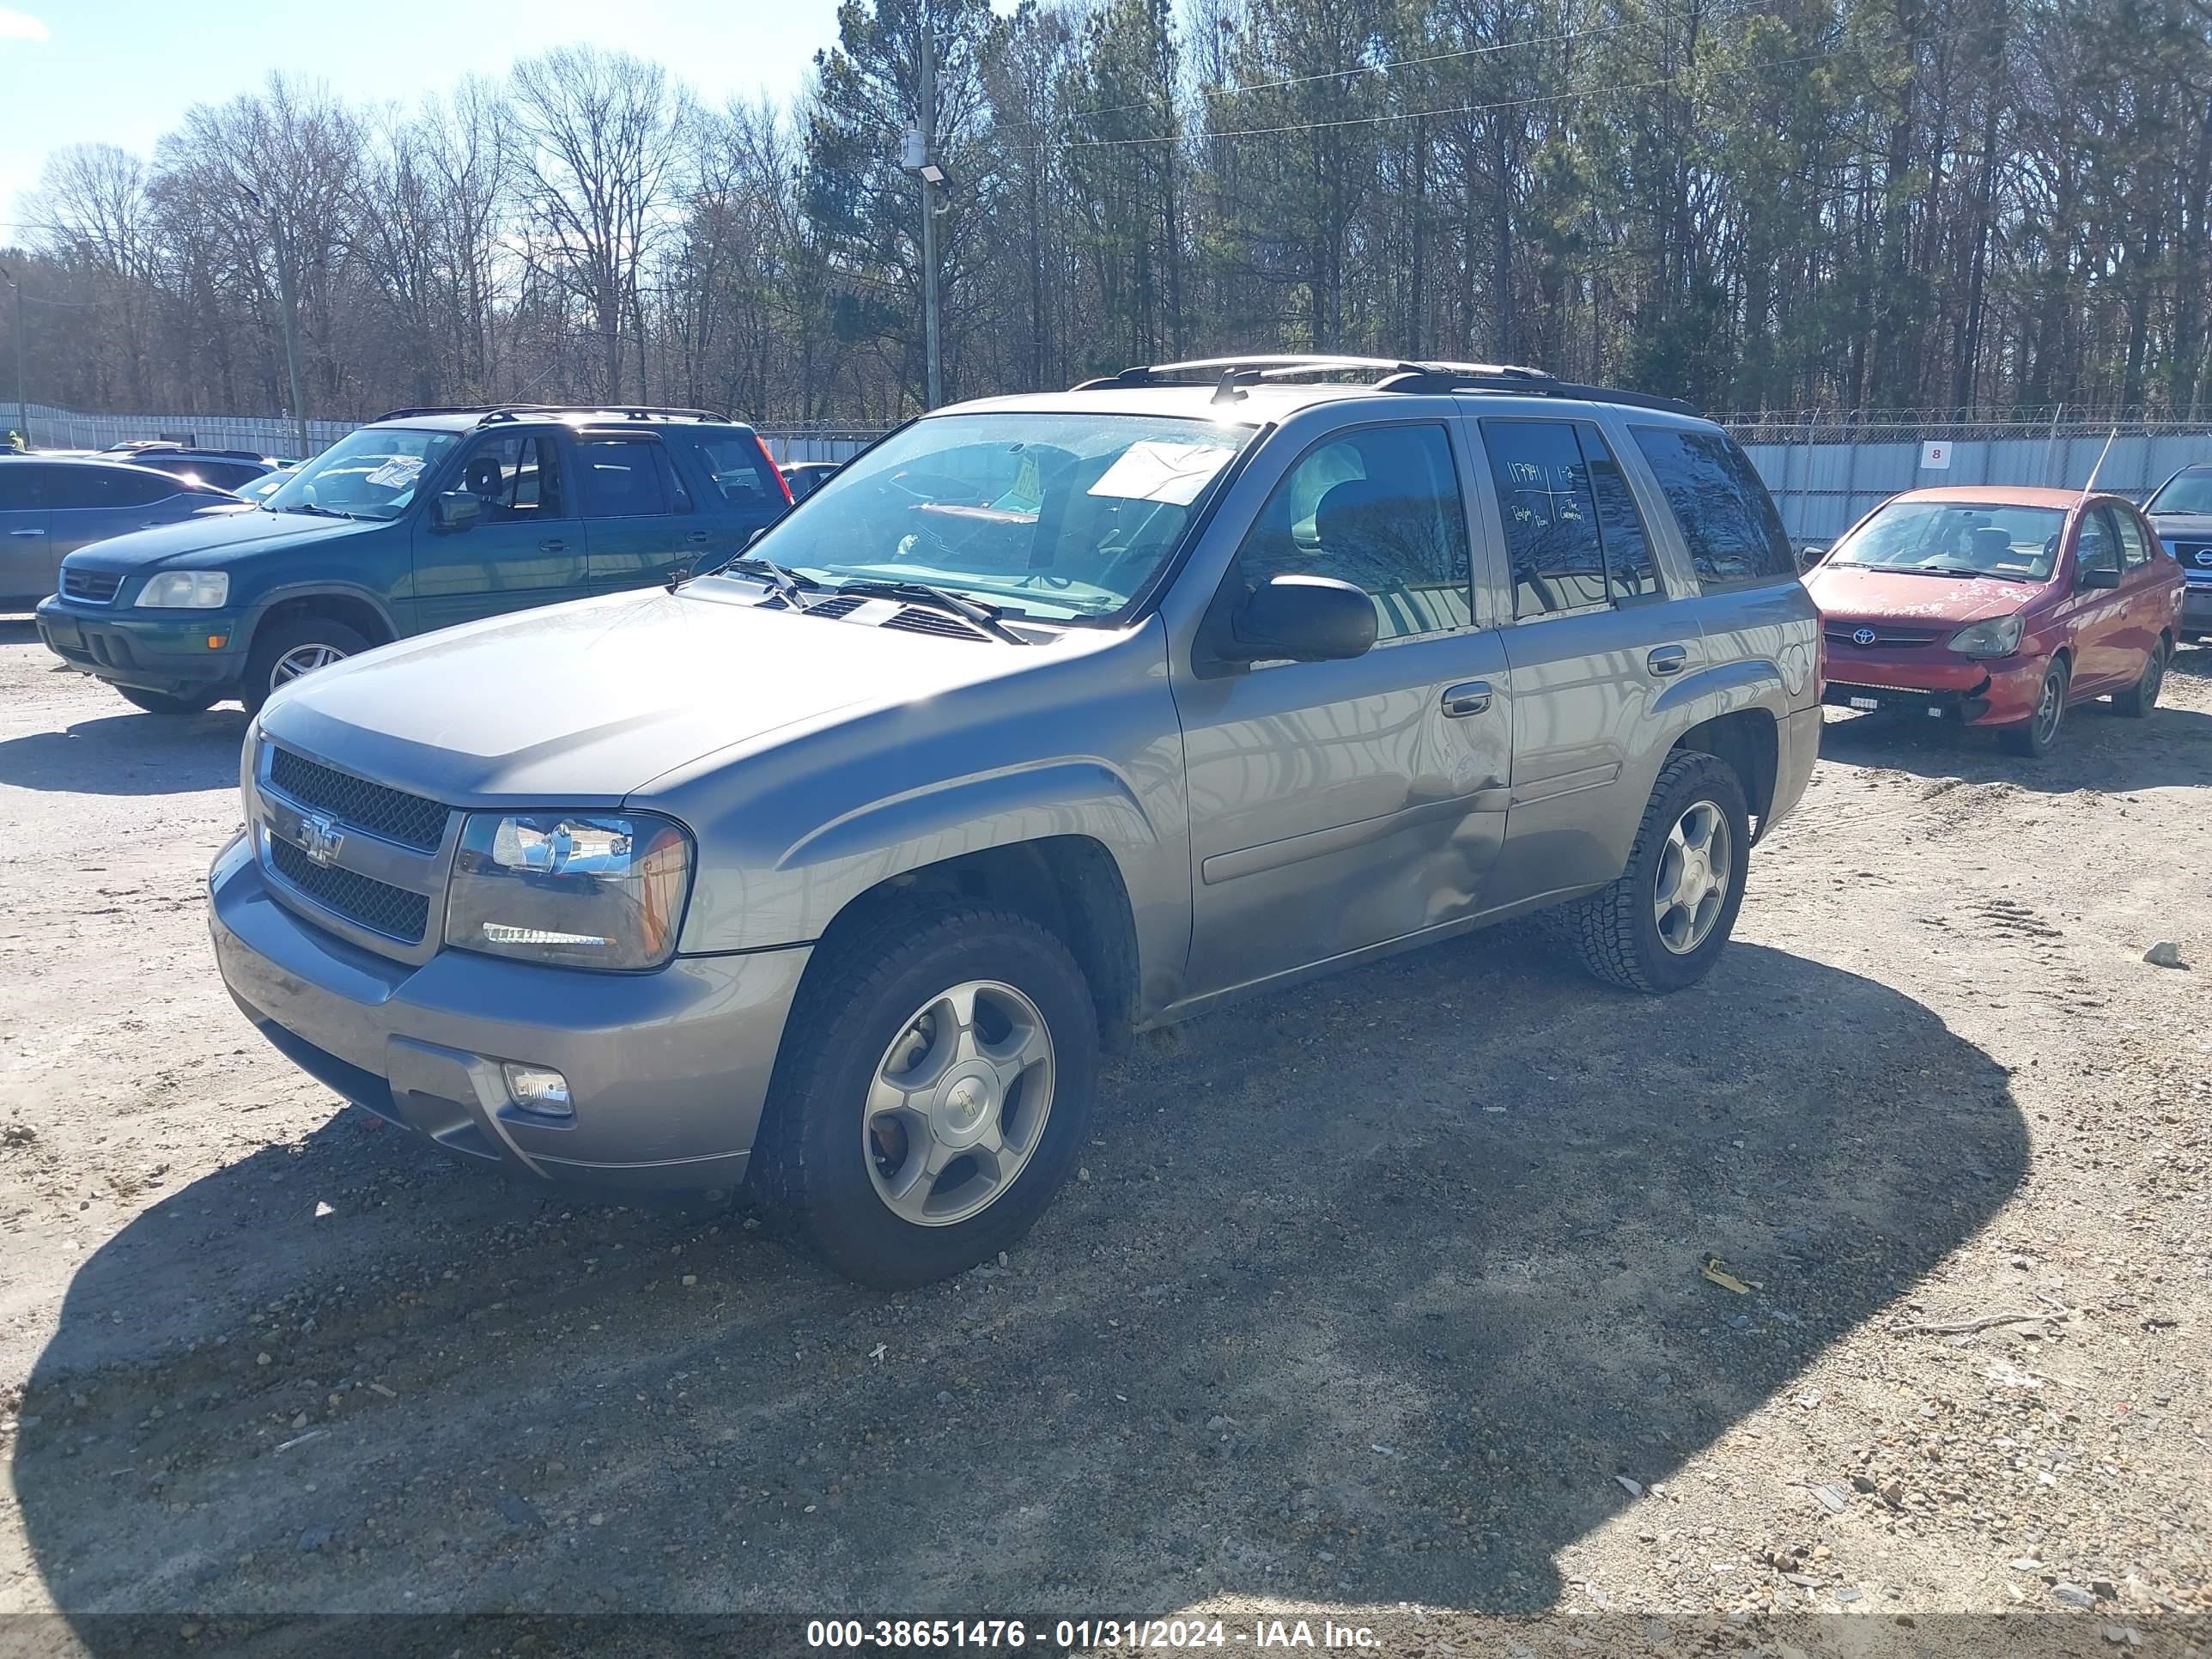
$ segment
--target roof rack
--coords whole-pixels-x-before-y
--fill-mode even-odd
[[[1155,386],[1202,376],[1218,377],[1217,402],[1241,399],[1243,386],[1315,375],[1362,373],[1382,375],[1370,388],[1377,392],[1414,393],[1471,392],[1548,397],[1613,404],[1696,416],[1702,412],[1682,400],[1561,380],[1543,369],[1524,365],[1405,360],[1340,355],[1260,354],[1129,367],[1113,375],[1088,380],[1073,389],[1079,391]]]
[[[720,423],[733,423],[728,415],[701,409],[623,404],[557,404],[522,402],[510,402],[494,404],[409,407],[388,411],[375,417],[375,422],[431,416],[477,415],[479,426],[497,420],[513,420],[523,415],[538,415],[613,416],[626,420],[679,419]]]

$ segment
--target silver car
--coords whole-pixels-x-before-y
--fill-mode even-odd
[[[243,832],[215,860],[210,914],[220,967],[240,1006],[282,1051],[345,1097],[462,1154],[540,1177],[728,1188],[747,1176],[854,1277],[896,1286],[957,1272],[1018,1238],[1075,1165],[1105,1046],[1242,996],[1540,909],[1603,981],[1650,993],[1692,986],[1724,947],[1744,893],[1750,844],[1801,797],[1820,732],[1818,623],[1767,493],[1726,434],[1679,404],[1480,366],[1254,358],[1133,370],[1068,392],[970,403],[915,421],[852,461],[736,560],[712,575],[459,627],[366,653],[278,692],[246,736]]]
[[[184,519],[213,504],[234,500],[226,489],[140,465],[95,459],[33,456],[0,456],[0,605],[28,605],[55,592],[63,556],[94,542]]]

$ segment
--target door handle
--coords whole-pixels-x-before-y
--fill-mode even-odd
[[[27,538],[43,537],[48,533],[46,530],[40,528],[25,528],[15,530],[10,532],[13,537],[21,538]]]
[[[1648,654],[1647,664],[1650,672],[1656,676],[1667,677],[1680,672],[1687,665],[1687,652],[1683,647],[1677,645],[1656,647]]]
[[[1491,707],[1492,697],[1492,687],[1486,682],[1471,681],[1447,688],[1442,696],[1443,712],[1447,718],[1455,719],[1465,718],[1485,712]]]
[[[702,530],[695,530],[686,533],[685,541],[694,544],[705,544],[710,538],[710,533]]]
[[[541,541],[538,545],[540,550],[550,553],[557,553],[565,550],[565,541],[559,538],[549,538]]]

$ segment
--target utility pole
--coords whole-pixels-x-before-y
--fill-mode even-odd
[[[14,295],[14,336],[15,367],[16,431],[27,451],[31,442],[26,396],[27,355],[23,294],[20,284],[11,270],[0,265],[0,278],[6,281]]]
[[[939,192],[947,179],[935,151],[935,75],[933,21],[927,0],[918,8],[921,29],[917,124],[908,133],[901,165],[920,180],[921,212],[921,254],[927,379],[926,407],[934,409],[943,402],[941,368],[939,277],[936,220],[939,212]]]
[[[267,210],[259,195],[250,188],[241,185],[241,191],[266,221],[276,255],[281,319],[295,428],[296,459],[305,461],[310,455],[309,440],[301,387],[297,335],[296,298],[289,242],[284,228],[276,216]]]

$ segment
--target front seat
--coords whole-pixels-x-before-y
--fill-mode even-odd
[[[471,458],[465,472],[464,487],[466,491],[479,497],[483,504],[483,515],[488,520],[502,515],[505,493],[505,481],[496,457],[488,454]]]
[[[1975,528],[1972,536],[1971,559],[1980,568],[1992,568],[2011,556],[2011,539],[2008,532],[2001,526],[1985,526]]]

